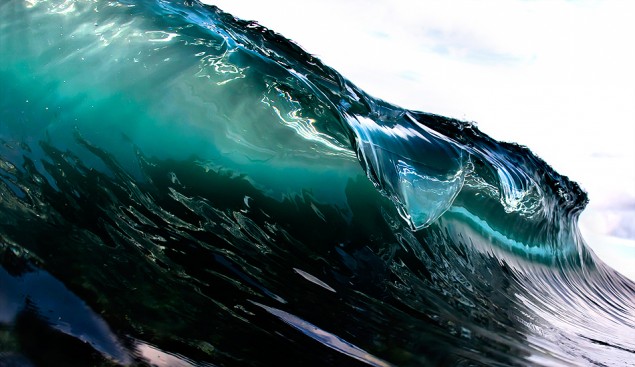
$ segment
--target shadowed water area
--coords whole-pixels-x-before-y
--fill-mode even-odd
[[[635,284],[597,260],[580,235],[576,220],[588,201],[583,190],[522,146],[494,141],[469,123],[404,109],[370,97],[292,42],[255,23],[238,20],[216,8],[189,1],[9,0],[0,5],[0,365],[312,366],[522,366],[529,365],[632,366],[635,362]]]

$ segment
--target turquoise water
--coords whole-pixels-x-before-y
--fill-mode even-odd
[[[635,358],[635,285],[599,261],[587,247],[577,228],[577,217],[588,201],[582,189],[522,146],[497,142],[470,124],[427,113],[405,110],[367,95],[330,68],[278,34],[196,2],[164,1],[14,0],[0,4],[0,266],[0,359],[16,365],[268,365],[277,364],[340,365],[633,365]]]

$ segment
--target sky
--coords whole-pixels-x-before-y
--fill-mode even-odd
[[[635,280],[635,66],[635,21],[635,1],[496,0],[464,1],[398,0],[266,0],[203,0],[239,18],[256,21],[292,40],[371,95],[403,107],[475,122],[482,131],[499,140],[524,144],[560,172],[577,182],[589,193],[590,203],[580,219],[581,230],[586,240],[600,258],[630,278]]]

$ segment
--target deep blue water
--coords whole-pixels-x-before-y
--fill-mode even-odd
[[[406,110],[368,95],[283,36],[194,1],[144,0],[7,0],[0,5],[0,366],[60,365],[259,366],[282,365],[327,366],[523,366],[528,365],[635,366],[635,284],[600,262],[588,248],[577,227],[578,216],[588,202],[585,192],[523,146],[495,141],[471,124],[428,113]]]

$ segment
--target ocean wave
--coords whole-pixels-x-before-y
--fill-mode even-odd
[[[606,266],[587,248],[576,223],[588,200],[580,187],[522,146],[494,141],[471,123],[401,108],[371,97],[292,42],[254,22],[247,22],[195,1],[12,0],[0,4],[0,86],[0,254],[4,297],[11,306],[0,306],[0,318],[9,346],[0,357],[28,363],[67,362],[176,365],[263,365],[297,363],[312,365],[554,365],[629,365],[635,357],[635,284]],[[62,304],[68,300],[78,319],[69,318]],[[40,291],[45,284],[60,284],[47,295]],[[77,339],[92,347],[76,349]]]

